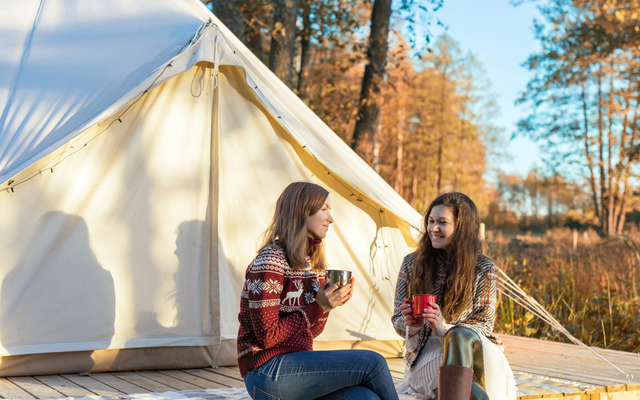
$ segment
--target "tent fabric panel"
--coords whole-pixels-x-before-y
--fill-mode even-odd
[[[12,192],[0,192],[0,207],[11,215],[0,221],[1,248],[7,259],[0,267],[2,278],[0,314],[0,355],[132,347],[210,345],[217,342],[217,333],[213,332],[208,282],[210,278],[209,239],[210,221],[206,221],[210,198],[210,135],[212,100],[210,95],[195,96],[191,90],[196,72],[183,74],[167,82],[135,103],[121,122],[103,121],[82,136],[89,142],[48,172],[25,183]],[[106,125],[109,130],[98,135]]]
[[[350,185],[352,190],[364,199],[369,199],[372,204],[381,206],[396,216],[383,216],[384,223],[402,229],[405,238],[410,245],[414,245],[414,238],[420,231],[421,216],[353,151],[310,109],[224,26],[214,15],[214,22],[222,34],[229,47],[233,49],[238,64],[245,69],[247,83],[256,93],[261,101],[295,139],[309,153],[309,157],[314,158],[326,166],[331,165],[331,170]]]
[[[130,2],[125,0],[107,1],[85,1],[79,4],[62,1],[32,1],[4,6],[0,21],[0,37],[15,37],[22,46],[2,40],[2,54],[9,54],[7,61],[0,64],[0,146],[0,182],[4,182],[34,162],[57,148],[85,129],[108,116],[137,96],[141,91],[135,89],[142,83],[148,86],[163,71],[158,69],[179,53],[206,19],[206,15],[188,2],[175,2],[168,0]]]
[[[0,357],[0,377],[18,376],[47,375],[71,373],[95,373],[113,371],[128,371],[158,369],[182,369],[212,367],[217,366],[210,346],[190,347],[162,347],[134,349],[83,351],[56,353],[41,353]]]
[[[217,93],[219,100],[217,112],[220,135],[218,139],[219,186],[225,189],[220,192],[218,216],[219,242],[218,266],[220,275],[220,296],[236,306],[221,309],[221,340],[227,340],[236,338],[238,326],[237,315],[241,289],[244,282],[244,273],[259,247],[261,235],[271,222],[277,198],[285,187],[293,181],[310,181],[325,186],[331,193],[334,221],[325,242],[327,258],[330,267],[352,270],[357,286],[354,298],[345,306],[332,311],[327,328],[318,339],[324,341],[353,339],[362,340],[397,340],[397,335],[391,325],[389,318],[392,313],[395,283],[401,260],[410,251],[398,229],[380,227],[362,205],[352,200],[341,184],[323,170],[317,173],[318,165],[300,159],[288,140],[289,134],[264,108],[246,84],[239,68],[224,67],[219,70]]]

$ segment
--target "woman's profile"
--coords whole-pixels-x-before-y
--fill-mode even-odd
[[[257,255],[247,269],[244,286],[241,293],[237,347],[239,368],[249,394],[255,399],[307,400],[312,399],[398,399],[386,361],[377,353],[366,350],[313,351],[313,339],[323,331],[330,311],[346,303],[352,297],[354,280],[341,287],[337,283],[332,286],[323,278],[326,267],[323,241],[333,221],[331,214],[331,200],[327,190],[318,185],[304,182],[295,182],[286,187],[278,199],[273,221],[265,233],[264,241]]]

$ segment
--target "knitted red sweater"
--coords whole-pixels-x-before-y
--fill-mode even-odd
[[[329,313],[323,313],[322,308],[315,300],[319,287],[318,278],[324,279],[324,273],[317,274],[308,270],[294,270],[289,267],[283,248],[273,246],[261,250],[247,269],[244,286],[241,295],[239,318],[240,325],[238,334],[237,345],[239,370],[242,376],[265,363],[274,356],[291,352],[312,350],[314,338],[323,331]]]

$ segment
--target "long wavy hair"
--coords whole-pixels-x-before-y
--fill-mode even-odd
[[[295,182],[288,185],[278,198],[272,223],[264,233],[261,249],[278,244],[284,249],[290,268],[298,270],[307,268],[306,256],[311,258],[311,266],[314,271],[324,271],[326,267],[326,262],[323,243],[319,243],[310,247],[307,223],[309,217],[319,211],[324,204],[329,194],[327,190],[316,184],[305,182]]]
[[[424,217],[424,230],[418,244],[413,263],[413,278],[410,283],[411,293],[435,293],[438,265],[443,264],[445,275],[445,284],[440,305],[443,315],[447,321],[454,321],[464,310],[472,296],[476,265],[479,258],[482,257],[483,243],[479,236],[480,220],[477,208],[473,201],[463,193],[451,192],[442,194],[432,201]],[[433,248],[428,232],[428,218],[435,206],[442,205],[452,208],[455,229],[452,241],[446,250]]]

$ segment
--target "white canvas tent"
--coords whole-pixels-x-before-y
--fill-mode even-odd
[[[271,219],[276,198],[291,181],[303,180],[319,183],[331,191],[335,222],[325,242],[330,266],[352,269],[357,280],[356,295],[349,304],[332,312],[326,329],[316,342],[316,348],[370,347],[388,355],[401,351],[402,342],[389,323],[397,268],[413,243],[421,217],[375,173],[224,27],[198,0],[116,0],[112,1],[28,0],[17,2],[2,0],[0,20],[0,375],[158,368],[176,368],[234,364],[238,306],[244,271],[256,252],[259,238]]]

